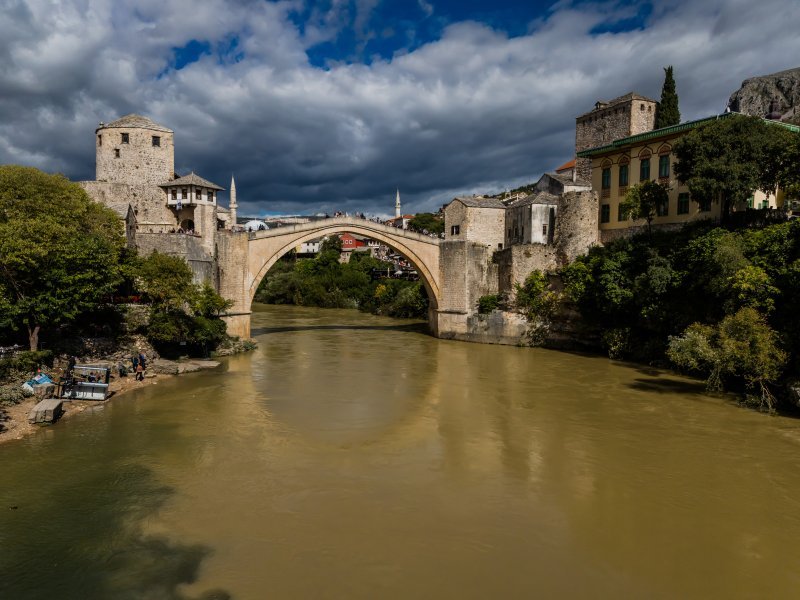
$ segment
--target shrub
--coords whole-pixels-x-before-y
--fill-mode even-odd
[[[500,304],[500,294],[488,294],[480,297],[478,301],[478,312],[481,314],[487,314],[499,308]]]

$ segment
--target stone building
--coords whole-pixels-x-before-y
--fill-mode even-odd
[[[617,139],[651,131],[654,127],[657,101],[632,92],[607,102],[598,101],[592,110],[576,118],[576,132],[575,145],[578,155],[575,167],[579,178],[586,180],[591,178],[591,161],[579,155],[582,151],[608,144]]]
[[[492,249],[502,249],[504,241],[505,219],[505,212],[506,206],[499,200],[493,198],[477,197],[460,197],[453,200],[444,208],[445,224],[445,241],[462,241],[480,244]]]
[[[155,250],[184,258],[192,267],[196,281],[214,281],[214,261],[215,242],[220,229],[232,227],[229,210],[218,206],[218,194],[223,188],[193,173],[180,178],[174,169],[174,132],[144,116],[131,114],[107,124],[101,123],[95,132],[96,162],[96,180],[79,182],[91,198],[116,210],[125,221],[128,244],[136,248],[143,256]]]

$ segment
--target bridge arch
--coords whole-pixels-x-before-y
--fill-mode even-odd
[[[249,336],[249,318],[253,299],[260,283],[271,267],[285,254],[303,242],[325,236],[346,232],[374,239],[390,246],[406,257],[414,265],[428,294],[431,317],[441,303],[441,292],[439,262],[439,239],[396,228],[366,220],[347,217],[334,217],[306,223],[235,235],[247,235],[245,270],[239,288],[238,299],[229,313],[229,331],[235,335]]]

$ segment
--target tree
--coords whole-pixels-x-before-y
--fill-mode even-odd
[[[26,327],[31,350],[37,349],[41,329],[75,321],[82,314],[98,307],[112,294],[122,280],[120,257],[125,243],[121,221],[114,212],[91,200],[80,186],[59,175],[50,175],[33,168],[9,165],[0,167],[0,304],[12,328]]]
[[[432,213],[417,213],[409,222],[409,229],[421,233],[425,232],[438,235],[444,232],[444,220]]]
[[[320,253],[323,253],[327,251],[336,251],[337,253],[341,253],[343,245],[341,238],[337,235],[330,235],[332,236],[325,237],[320,247]]]
[[[652,180],[648,180],[635,185],[629,189],[621,205],[621,209],[624,216],[635,220],[644,219],[647,224],[648,233],[651,234],[651,223],[661,209],[669,203],[668,186]]]
[[[676,365],[706,374],[709,389],[722,391],[726,378],[739,378],[743,380],[748,390],[757,390],[760,394],[760,402],[771,410],[774,406],[774,399],[768,386],[778,378],[787,360],[787,355],[779,346],[777,333],[769,327],[764,317],[751,307],[744,307],[734,314],[726,316],[717,326],[711,326],[694,323],[680,336],[671,337],[669,341],[668,356]]]
[[[674,171],[679,180],[687,184],[694,200],[700,202],[721,201],[721,218],[726,222],[736,204],[745,204],[757,189],[767,194],[775,192],[776,186],[790,183],[789,179],[796,172],[788,167],[778,167],[786,164],[785,150],[795,142],[797,135],[778,125],[768,123],[759,118],[740,115],[730,115],[694,129],[676,143],[674,149],[677,160]]]
[[[654,129],[658,129],[679,124],[680,120],[679,102],[676,90],[676,85],[673,76],[673,66],[664,67],[665,77],[662,89],[661,100],[656,110],[655,123]]]
[[[153,253],[141,260],[137,272],[137,286],[149,301],[159,309],[167,312],[182,311],[187,303],[194,301],[196,292],[192,272],[188,264],[181,258],[154,251]]]

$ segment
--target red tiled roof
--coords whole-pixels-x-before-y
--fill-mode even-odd
[[[575,166],[576,161],[577,160],[573,159],[555,169],[556,173],[576,167]]]

